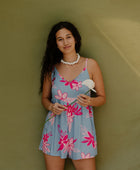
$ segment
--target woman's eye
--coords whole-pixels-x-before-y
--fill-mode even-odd
[[[58,41],[61,41],[63,39],[58,39]]]
[[[72,38],[70,36],[66,38]]]

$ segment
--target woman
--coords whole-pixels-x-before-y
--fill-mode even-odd
[[[68,157],[71,158],[76,170],[95,170],[95,157],[97,154],[97,148],[96,133],[94,125],[93,111],[92,107],[96,107],[105,104],[105,94],[103,81],[101,72],[99,67],[96,61],[90,58],[86,58],[82,57],[79,53],[81,44],[81,39],[80,35],[78,31],[74,25],[68,22],[60,22],[53,26],[48,37],[46,52],[42,62],[41,81],[40,92],[42,92],[42,103],[45,108],[49,111],[46,120],[55,115],[55,116],[45,123],[39,149],[44,152],[45,161],[47,170],[63,170],[64,168],[65,159]],[[97,97],[90,97],[90,93],[84,94],[89,88],[81,84],[85,79],[92,79],[95,83],[95,88]],[[77,103],[69,104],[76,99],[77,99]]]

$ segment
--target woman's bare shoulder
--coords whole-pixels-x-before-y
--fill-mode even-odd
[[[88,63],[93,66],[93,65],[97,65],[97,61],[92,58],[88,58]]]
[[[88,68],[92,68],[91,69],[99,67],[97,61],[92,58],[88,58]]]
[[[91,58],[88,58],[88,69],[90,73],[91,71],[92,75],[96,73],[94,72],[96,72],[100,69],[98,64],[97,61]]]

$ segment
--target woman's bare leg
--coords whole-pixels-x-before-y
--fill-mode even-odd
[[[62,159],[58,156],[52,156],[45,154],[44,155],[46,167],[47,170],[64,170],[65,160],[66,159]]]
[[[95,157],[93,158],[84,159],[78,160],[72,160],[73,163],[76,169],[77,170],[96,170],[95,161]]]

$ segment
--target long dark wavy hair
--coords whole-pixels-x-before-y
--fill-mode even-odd
[[[56,34],[60,29],[65,28],[69,30],[71,32],[75,39],[76,44],[75,45],[75,49],[77,53],[80,51],[81,43],[81,37],[77,29],[72,23],[68,22],[64,21],[66,22],[60,22],[54,25],[51,30],[48,36],[46,49],[41,64],[41,71],[40,80],[40,84],[39,95],[42,92],[43,88],[43,84],[44,78],[47,74],[49,75],[52,71],[53,68],[55,64],[60,63],[60,62],[63,57],[63,55],[61,51],[57,48],[56,39]]]

